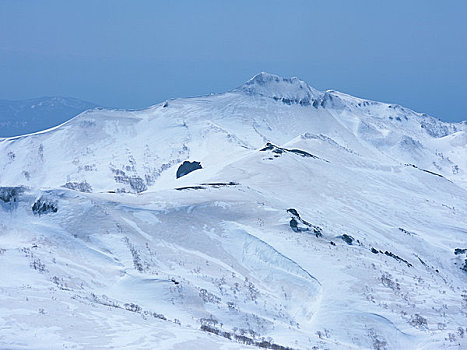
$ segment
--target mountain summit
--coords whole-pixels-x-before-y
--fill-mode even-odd
[[[465,279],[467,275],[467,124],[446,123],[397,105],[371,101],[333,91],[319,92],[300,80],[261,73],[234,91],[209,96],[175,99],[138,111],[92,109],[56,127],[33,134],[0,139],[0,277],[0,330],[0,348],[136,348],[271,349],[414,349],[467,348]]]
[[[272,74],[260,72],[236,90],[252,95],[258,95],[272,98],[288,104],[292,104],[309,105],[315,101],[317,101],[323,97],[323,93],[311,87],[305,82],[295,77],[291,78],[285,78]]]

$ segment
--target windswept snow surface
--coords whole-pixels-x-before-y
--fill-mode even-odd
[[[431,349],[467,347],[467,123],[446,123],[396,105],[369,101],[333,91],[319,92],[297,78],[286,79],[262,72],[243,85],[227,93],[196,98],[171,100],[140,111],[90,110],[57,127],[34,134],[0,140],[0,349],[104,348],[135,349],[242,349],[246,348],[295,349]],[[184,162],[199,162],[203,167],[177,178],[177,171]]]

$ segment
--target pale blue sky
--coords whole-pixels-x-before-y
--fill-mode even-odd
[[[451,121],[467,120],[467,112],[464,106],[467,100],[467,1],[432,1],[428,0],[394,1],[273,1],[98,1],[49,1],[1,0],[0,8],[0,99],[17,99],[56,95],[76,97],[103,105],[124,108],[140,108],[174,97],[192,96],[231,90],[262,70],[288,77],[296,75],[318,89],[335,89],[357,96],[396,103]]]

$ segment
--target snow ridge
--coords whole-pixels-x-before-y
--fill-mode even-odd
[[[289,78],[285,78],[269,73],[261,72],[252,78],[234,91],[240,91],[250,95],[257,95],[272,98],[277,101],[281,101],[286,104],[299,104],[305,106],[307,106],[323,98],[323,93],[311,87],[305,82],[295,77]]]

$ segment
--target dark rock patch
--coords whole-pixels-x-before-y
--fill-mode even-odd
[[[41,197],[33,204],[32,209],[34,215],[39,215],[39,216],[44,214],[55,213],[58,211],[58,207],[56,202],[50,201]]]
[[[327,160],[319,158],[319,157],[302,150],[298,149],[289,149],[280,147],[268,142],[260,151],[264,152],[265,151],[270,151],[274,153],[274,157],[276,157],[276,158],[282,154],[290,152],[300,156],[303,157],[311,158],[316,159],[320,159],[326,162],[328,162]]]
[[[322,229],[318,226],[312,224],[302,219],[299,214],[297,210],[293,208],[290,208],[286,211],[292,215],[289,224],[291,228],[294,232],[305,232],[310,231],[314,233],[316,237],[322,237]]]
[[[457,248],[454,250],[454,254],[457,255],[461,255],[466,254],[467,257],[467,249],[467,248]],[[460,269],[466,272],[467,272],[467,258],[464,260],[464,264]]]
[[[421,264],[427,267],[428,266],[421,258],[417,256],[417,257]]]
[[[443,177],[443,176],[437,173],[424,169],[419,169],[425,172],[436,176],[444,178]]]
[[[370,251],[375,254],[379,254],[380,253],[391,257],[400,262],[404,262],[408,267],[412,267],[412,264],[411,264],[406,260],[389,251],[386,251],[378,250],[372,247]],[[423,265],[426,265],[421,259],[417,257]],[[358,240],[357,241],[358,243]]]
[[[433,175],[443,178],[445,177],[437,173],[424,169],[420,168],[413,164],[404,164],[407,166],[412,167],[414,168],[430,174]],[[449,179],[448,181],[450,181]]]
[[[19,195],[23,193],[25,189],[23,189],[25,188],[20,186],[18,187],[0,187],[0,201],[11,204],[17,202],[19,198]]]
[[[279,101],[287,105],[298,104],[302,106],[308,106],[312,103],[310,103],[310,98],[305,98],[301,99],[297,98],[289,98],[281,97],[283,98],[277,97],[272,97],[275,101]],[[316,109],[319,104],[319,103],[317,100],[313,100],[313,105]],[[315,101],[317,105],[315,106],[315,105]]]
[[[179,178],[188,174],[196,170],[201,169],[202,169],[201,163],[197,161],[189,162],[191,161],[184,161],[179,167],[176,174],[176,178]]]
[[[312,158],[319,159],[318,157],[311,154],[305,151],[297,149],[290,149],[287,151],[294,153],[303,157],[308,157]]]
[[[265,147],[259,150],[262,151],[272,151],[272,152],[277,154],[281,154],[285,152],[285,149],[274,145],[274,144],[268,142]]]
[[[299,218],[300,219],[301,219],[299,214],[296,209],[292,208],[288,209],[287,208],[287,212],[288,212],[293,215]]]
[[[298,227],[298,223],[296,219],[295,218],[291,218],[290,222],[289,224],[293,231],[296,232],[303,231],[303,229],[301,229]],[[305,230],[309,230],[307,227]]]
[[[343,234],[340,238],[346,243],[349,245],[352,245],[354,240],[355,239],[351,236],[346,234]]]
[[[201,185],[193,186],[189,186],[174,188],[179,191],[184,190],[191,190],[189,189],[196,190],[200,190],[210,188],[208,187],[214,188],[218,188],[230,186],[235,186],[239,185],[239,183],[233,182],[218,182],[214,183],[202,183]]]
[[[179,191],[186,190],[199,190],[206,189],[206,187],[200,186],[184,186],[186,187],[182,187],[174,188]]]
[[[408,267],[412,267],[412,264],[411,264],[406,260],[402,258],[391,252],[387,251],[385,251],[384,254],[393,258],[397,260],[397,261],[404,262]],[[382,251],[379,252],[383,253]]]

